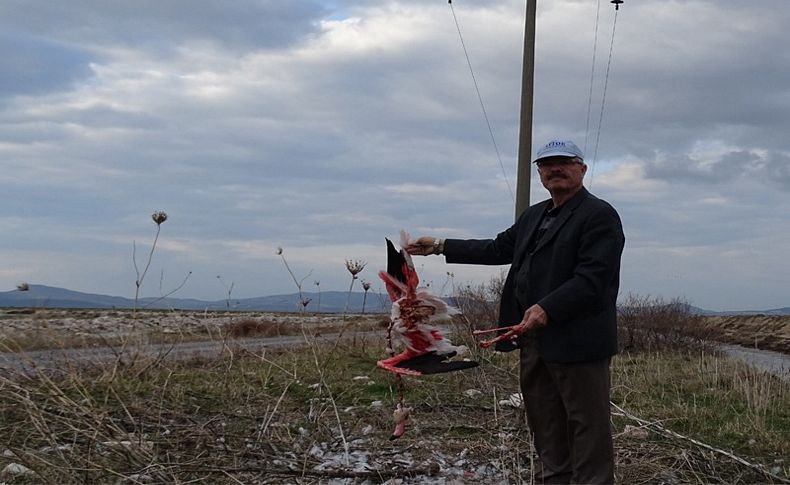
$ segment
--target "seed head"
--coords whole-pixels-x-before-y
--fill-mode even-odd
[[[371,287],[371,283],[363,280],[362,282],[362,286],[365,292],[369,291]]]
[[[345,264],[347,269],[351,274],[352,278],[356,279],[358,274],[363,270],[367,263],[362,260],[345,260]]]
[[[16,285],[18,291],[29,291],[29,286],[27,282],[23,282]]]
[[[160,225],[167,220],[168,217],[166,212],[164,211],[155,211],[151,216],[153,221],[158,225]]]
[[[278,255],[282,255],[283,251],[282,247],[280,247],[278,246],[276,250],[276,254]]]

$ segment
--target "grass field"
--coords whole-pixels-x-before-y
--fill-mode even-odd
[[[461,372],[405,380],[405,402],[413,411],[405,437],[389,441],[398,389],[392,375],[378,370],[374,362],[384,356],[384,339],[367,334],[335,344],[316,344],[308,321],[304,326],[289,323],[290,334],[305,330],[303,347],[253,354],[238,350],[231,339],[216,357],[173,362],[143,357],[129,364],[20,374],[4,373],[0,379],[0,467],[10,483],[267,483],[424,483],[529,483],[533,454],[521,411],[507,401],[517,390],[517,356],[472,350],[481,367]],[[695,346],[657,345],[635,345],[613,360],[613,411],[618,483],[789,483],[790,390],[785,382]],[[453,340],[471,343],[466,320],[457,321]]]

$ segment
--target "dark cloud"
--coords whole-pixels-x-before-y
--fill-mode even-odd
[[[790,154],[786,153],[772,152],[765,158],[765,163],[760,167],[766,176],[767,179],[780,187],[784,190],[790,192]]]
[[[175,0],[171,1],[143,0],[131,2],[97,2],[89,0],[77,0],[63,3],[39,2],[28,0],[8,0],[0,3],[0,26],[8,26],[99,49],[110,47],[139,48],[167,51],[199,41],[214,43],[234,51],[256,48],[280,48],[302,40],[306,36],[316,31],[316,22],[329,12],[319,0],[241,0],[229,2],[218,0]]]
[[[29,35],[21,34],[8,30],[0,30],[0,97],[19,95],[36,95],[72,87],[79,81],[86,79],[92,74],[89,64],[94,57],[88,51]]]
[[[618,16],[600,137],[598,160],[634,158],[645,162],[645,176],[658,180],[725,185],[746,176],[776,183],[777,175],[766,167],[765,153],[788,153],[786,133],[790,131],[790,52],[780,47],[790,42],[786,27],[790,20],[790,11],[781,0],[772,0],[755,5],[732,1],[642,2],[625,3]],[[538,140],[555,131],[564,131],[576,139],[590,138],[588,157],[595,146],[614,13],[605,8],[601,16],[593,97],[588,98],[592,48],[592,22],[579,11],[575,17],[552,15],[550,10],[544,11],[543,43],[537,47],[535,126]],[[588,105],[591,109],[590,131],[584,131]],[[557,29],[565,23],[570,30]]]
[[[645,161],[645,177],[670,182],[680,181],[693,184],[701,183],[713,185],[720,185],[746,179],[760,183],[766,183],[785,191],[790,191],[790,154],[773,151],[766,152],[737,150],[708,156],[703,152],[693,156],[685,154],[663,154],[660,158]]]
[[[753,153],[742,151],[733,151],[720,156],[701,158],[706,154],[702,153],[699,157],[694,157],[684,154],[677,154],[667,155],[657,160],[652,160],[645,163],[647,177],[665,180],[683,180],[694,183],[709,183],[713,184],[731,181],[749,172],[760,160],[759,156]]]

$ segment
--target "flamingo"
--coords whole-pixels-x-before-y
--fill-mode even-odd
[[[452,344],[434,324],[439,322],[448,321],[457,310],[429,292],[427,288],[419,287],[419,279],[410,256],[404,249],[397,250],[390,240],[386,239],[388,254],[387,271],[380,271],[379,276],[383,281],[392,303],[391,320],[388,337],[394,333],[404,346],[404,350],[395,356],[391,343],[387,350],[391,357],[377,362],[378,367],[388,371],[403,375],[415,376],[459,370],[479,366],[478,362],[468,360],[456,361],[448,360],[453,357],[462,355],[468,350],[466,346]],[[401,231],[401,249],[409,244],[409,235]]]

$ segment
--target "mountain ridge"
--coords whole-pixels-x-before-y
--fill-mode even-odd
[[[26,291],[14,290],[0,293],[0,307],[79,308],[101,308],[130,309],[134,307],[134,300],[130,298],[90,293],[45,285],[29,284]],[[156,297],[139,298],[137,308],[142,309],[218,310],[295,312],[301,310],[299,293],[291,293],[247,298],[235,298],[216,300],[201,300],[192,298]],[[340,313],[345,312],[359,312],[363,310],[373,313],[377,312],[384,313],[389,312],[389,299],[386,294],[368,291],[367,296],[361,292],[325,291],[323,292],[303,292],[301,296],[310,301],[305,309],[312,312]],[[691,306],[690,311],[695,314],[704,315],[790,315],[790,307],[761,310],[713,311],[697,307]]]
[[[14,290],[0,293],[0,307],[67,308],[97,308],[130,309],[135,307],[134,298],[89,293],[44,285],[29,284],[26,291]],[[157,297],[138,298],[137,309],[219,310],[296,312],[301,309],[299,293],[293,293],[249,298],[235,298],[216,300],[202,300],[190,298]],[[390,311],[388,295],[375,292],[368,292],[367,297],[361,292],[326,291],[324,292],[303,292],[301,296],[310,302],[305,306],[307,311],[332,313],[351,312],[360,312],[363,308],[370,313]]]

